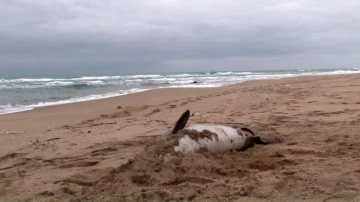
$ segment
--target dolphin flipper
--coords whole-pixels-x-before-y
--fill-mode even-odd
[[[190,116],[190,111],[188,110],[186,110],[181,116],[176,123],[176,124],[172,131],[170,135],[176,134],[177,133],[185,127],[188,120]]]
[[[268,141],[262,139],[258,136],[255,135],[255,134],[251,129],[244,127],[245,128],[241,128],[241,130],[251,133],[255,138],[254,139],[254,143],[259,144],[268,144]]]
[[[255,134],[251,129],[244,127],[242,128],[241,129],[241,130],[251,133],[254,137],[255,135]]]
[[[255,136],[255,143],[258,144],[268,144],[268,141],[265,140],[260,138],[259,136]]]

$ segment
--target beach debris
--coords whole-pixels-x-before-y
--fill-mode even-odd
[[[48,142],[57,140],[61,140],[63,138],[61,138],[55,137],[57,138],[53,138],[46,140]]]
[[[40,146],[45,146],[45,144],[38,139],[34,140],[31,140],[29,143],[29,145]]]
[[[201,113],[199,112],[195,112],[197,113],[191,113],[190,116],[201,116]]]
[[[45,130],[48,132],[50,132],[54,130],[53,126],[52,128]]]
[[[122,107],[121,106],[117,106],[117,109],[121,109]]]
[[[12,130],[6,131],[1,131],[0,129],[0,135],[7,135],[18,134],[22,134],[26,132],[23,131],[10,131]]]
[[[198,81],[194,81],[191,83],[195,84],[199,82]]]

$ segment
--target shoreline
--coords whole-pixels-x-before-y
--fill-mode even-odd
[[[297,75],[286,77],[279,78],[257,79],[246,80],[238,83],[220,86],[212,87],[163,87],[148,89],[144,89],[137,92],[124,94],[115,95],[107,97],[107,96],[99,98],[95,98],[86,100],[76,101],[66,103],[54,104],[44,105],[46,106],[30,107],[29,109],[25,109],[20,111],[4,113],[0,113],[0,117],[6,115],[14,114],[23,113],[31,111],[42,108],[52,107],[56,106],[73,104],[77,103],[90,102],[100,100],[115,98],[123,96],[135,94],[158,89],[196,89],[217,88],[221,88],[230,86],[234,86],[244,84],[248,82],[256,81],[279,80],[291,78],[304,77],[313,77],[334,76],[349,75],[360,74],[360,72],[358,73],[339,74],[329,75]],[[106,94],[100,94],[98,95],[89,95],[82,97],[81,97],[77,99],[82,99],[89,96],[101,96]],[[58,100],[60,101],[56,101],[53,103],[60,102],[65,102],[68,100]],[[39,104],[24,105],[24,107],[29,106],[36,105],[40,104],[38,103]]]

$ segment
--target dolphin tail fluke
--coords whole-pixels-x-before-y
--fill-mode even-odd
[[[170,135],[178,133],[181,130],[185,128],[183,127],[185,127],[188,120],[190,116],[190,111],[188,110],[186,110],[181,116],[176,123],[176,124],[172,131]]]

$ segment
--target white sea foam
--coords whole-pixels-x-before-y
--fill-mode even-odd
[[[152,78],[161,77],[161,75],[156,75],[158,74],[154,75],[135,75],[127,76],[127,78],[135,78],[133,79],[140,78]]]
[[[46,82],[59,80],[60,79],[46,78],[21,78],[17,79],[12,79],[7,81],[17,83],[20,82]]]
[[[185,77],[194,76],[197,74],[178,74],[174,75],[166,75],[166,77],[170,77],[174,78]]]
[[[26,111],[34,109],[33,108],[26,106],[14,106],[10,104],[5,105],[1,106],[0,107],[0,115],[3,114],[7,114],[19,112]]]
[[[4,85],[0,85],[0,89],[8,89],[9,87],[10,86]]]
[[[105,85],[106,83],[102,81],[98,80],[94,81],[89,81],[85,84],[92,85]]]
[[[95,77],[86,77],[72,78],[68,80],[79,81],[95,80],[106,80],[121,79],[125,77],[126,76],[97,76]]]
[[[228,75],[234,73],[230,71],[228,72],[218,72],[215,74],[220,75]]]
[[[81,97],[76,97],[64,100],[57,101],[51,102],[40,102],[36,104],[26,105],[14,105],[8,104],[4,106],[0,106],[0,114],[6,114],[19,112],[32,110],[32,109],[36,108],[49,106],[66,104],[80,102],[86,101],[95,100],[113,97],[122,95],[140,92],[144,91],[149,89],[128,89],[130,90],[126,90],[116,93],[109,93],[97,95],[92,95]]]
[[[44,87],[49,86],[67,86],[75,84],[73,83],[75,82],[67,81],[53,81],[49,82],[43,84]]]

